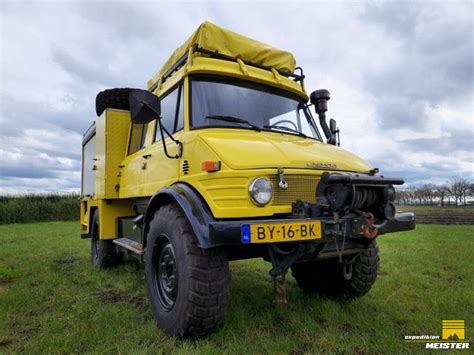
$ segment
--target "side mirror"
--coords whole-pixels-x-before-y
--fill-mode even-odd
[[[129,99],[131,115],[132,122],[138,124],[145,124],[150,122],[155,119],[160,118],[161,111],[161,107],[159,98],[151,92],[146,90],[134,89],[129,93]]]
[[[335,134],[339,132],[338,131],[336,121],[335,119],[331,118],[329,122],[329,126],[331,133],[335,135]]]
[[[339,134],[340,130],[337,127],[337,125],[336,120],[331,118],[329,122],[329,128],[333,138],[333,144],[340,146],[340,138]]]

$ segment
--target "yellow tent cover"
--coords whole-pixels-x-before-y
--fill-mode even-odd
[[[149,84],[155,82],[195,45],[207,50],[218,52],[225,55],[233,57],[238,57],[246,61],[250,61],[262,65],[273,67],[273,68],[291,73],[295,70],[296,62],[294,56],[289,52],[281,50],[231,31],[220,27],[207,21],[202,23],[186,42],[174,51],[170,57],[157,74],[150,80]]]

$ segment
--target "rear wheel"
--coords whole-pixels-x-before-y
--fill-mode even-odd
[[[368,248],[357,256],[352,265],[352,273],[344,275],[343,264],[337,259],[332,259],[302,263],[297,263],[292,266],[292,275],[296,280],[299,287],[308,292],[314,292],[331,298],[348,299],[354,299],[362,296],[369,291],[376,280],[379,264],[378,247],[374,240]]]
[[[94,214],[92,219],[91,230],[91,260],[93,265],[98,268],[101,269],[113,266],[117,264],[120,260],[120,255],[117,251],[115,246],[111,240],[100,240],[99,235],[100,226],[99,225],[99,215],[97,209]]]
[[[212,332],[220,327],[223,322],[229,301],[230,273],[227,259],[224,253],[218,249],[202,249],[198,247],[194,234],[187,219],[177,205],[171,204],[162,207],[156,213],[150,225],[145,256],[147,285],[153,314],[158,326],[170,335],[182,338],[203,336]]]
[[[129,110],[130,107],[129,102],[129,94],[132,89],[128,88],[117,88],[113,89],[110,89],[99,92],[96,98],[96,110],[97,116],[101,115],[105,109],[110,108],[125,110]]]

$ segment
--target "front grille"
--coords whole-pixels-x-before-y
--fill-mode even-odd
[[[285,179],[288,184],[288,190],[283,190],[278,187],[278,177],[274,176],[270,177],[273,184],[274,190],[273,205],[277,206],[290,205],[297,200],[303,200],[315,203],[316,201],[316,188],[320,178],[313,175],[285,175]]]

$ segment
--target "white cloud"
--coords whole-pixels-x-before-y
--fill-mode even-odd
[[[45,2],[39,3],[4,1],[0,8],[1,43],[0,126],[0,192],[19,190],[70,190],[79,187],[80,149],[81,134],[94,118],[94,100],[97,92],[109,87],[143,87],[175,48],[181,44],[203,20],[207,20],[267,43],[292,51],[305,71],[307,91],[323,87],[331,91],[329,116],[337,119],[341,128],[343,146],[371,162],[387,174],[404,176],[409,183],[442,182],[450,176],[459,174],[472,179],[474,128],[473,20],[474,6],[472,2],[305,2],[301,3],[209,2]]]

